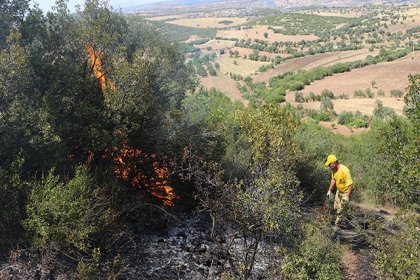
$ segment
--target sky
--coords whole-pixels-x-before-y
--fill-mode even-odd
[[[162,1],[163,0],[109,0],[110,5],[115,9],[143,4]],[[55,5],[55,0],[33,0],[30,2],[34,3],[38,3],[40,7],[45,13],[50,10],[51,10],[51,7]],[[75,12],[75,5],[78,5],[83,6],[85,0],[69,0],[68,3],[68,7],[71,12]]]

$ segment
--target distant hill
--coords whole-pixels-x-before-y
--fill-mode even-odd
[[[176,0],[172,1],[162,1],[153,3],[136,5],[135,2],[122,8],[126,12],[149,11],[168,11],[173,10],[178,12],[192,10],[218,9],[227,8],[252,8],[259,7],[263,8],[272,7],[293,8],[309,6],[344,6],[359,5],[373,3],[393,2],[396,3],[419,3],[420,0],[390,0],[386,1],[380,0]]]

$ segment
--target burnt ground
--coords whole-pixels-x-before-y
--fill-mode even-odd
[[[152,233],[144,233],[136,240],[129,240],[119,254],[117,263],[111,259],[101,269],[103,274],[98,278],[91,279],[159,279],[163,280],[168,279],[220,279],[220,275],[224,274],[228,276],[233,264],[237,265],[242,261],[234,256],[242,254],[244,250],[242,238],[233,238],[230,244],[229,256],[220,248],[228,245],[223,239],[218,245],[210,238],[211,222],[205,215],[189,215],[184,217],[179,217],[174,223],[169,229]],[[66,266],[50,268],[52,263],[56,263],[53,256],[46,260],[45,255],[38,252],[32,252],[25,250],[14,250],[8,260],[0,264],[0,279],[58,279],[63,280],[78,279],[79,275],[74,271],[69,271],[70,263]],[[273,248],[262,240],[257,254],[253,272],[254,279],[279,279],[269,274],[273,267],[278,267],[278,263],[273,258]],[[110,278],[110,267],[112,267],[112,274],[116,278]],[[61,259],[60,263],[66,262]]]
[[[129,240],[114,259],[101,266],[102,276],[94,279],[108,279],[111,269],[114,279],[209,279],[220,279],[221,275],[229,276],[233,265],[237,265],[242,261],[235,256],[243,256],[244,249],[243,240],[239,237],[233,238],[228,255],[221,248],[228,246],[227,241],[220,239],[217,245],[210,237],[211,222],[206,215],[187,215],[179,218],[170,228],[161,231],[142,234],[140,238]],[[345,279],[369,280],[376,279],[372,268],[373,258],[366,234],[369,234],[369,219],[386,220],[389,215],[386,211],[375,211],[356,208],[351,219],[336,232],[334,238],[340,242],[346,249],[341,262]],[[55,257],[60,258],[52,253],[48,254],[24,250],[13,250],[7,259],[0,262],[0,279],[59,279],[63,280],[79,278],[76,272],[69,270],[71,263],[60,262],[62,267],[51,267]],[[273,244],[262,241],[257,254],[253,272],[253,279],[281,279],[279,275],[274,274],[280,266],[280,257],[276,256]]]

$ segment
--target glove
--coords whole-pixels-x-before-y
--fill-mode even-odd
[[[332,191],[328,191],[327,194],[327,199],[332,199],[333,197],[332,193],[330,192]]]

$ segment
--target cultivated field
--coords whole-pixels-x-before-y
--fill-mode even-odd
[[[409,16],[416,16],[420,15],[420,7],[415,7],[417,8],[411,8],[405,13],[403,13]]]
[[[274,69],[264,72],[253,77],[254,82],[268,82],[271,77],[279,75],[286,72],[290,71],[294,72],[300,70],[307,70],[312,69],[318,67],[324,67],[336,64],[342,62],[347,62],[365,59],[367,55],[377,55],[378,51],[371,52],[366,49],[360,49],[362,50],[346,51],[334,52],[311,55],[303,57],[290,59],[285,61],[279,65]]]
[[[408,75],[413,74],[420,73],[420,52],[418,51],[414,53],[414,59],[411,54],[391,62],[385,62],[375,65],[371,65],[344,73],[337,74],[315,82],[304,88],[302,92],[305,96],[310,92],[317,94],[321,93],[325,89],[329,89],[337,95],[343,93],[353,96],[355,90],[364,90],[370,87],[375,92],[380,89],[384,90],[386,95],[389,95],[390,90],[397,89],[405,91],[405,89],[408,85]],[[376,82],[375,89],[373,89],[371,84],[372,80]]]
[[[248,20],[247,18],[233,17],[210,17],[206,18],[201,18],[178,19],[173,21],[168,21],[168,23],[173,24],[190,27],[211,28],[222,28],[239,25],[244,24]]]
[[[400,20],[395,24],[394,25],[390,24],[386,30],[393,33],[398,32],[403,32],[406,30],[420,25],[420,8],[411,8],[406,12],[400,13],[400,17],[406,16],[406,19],[400,18]]]
[[[227,94],[228,96],[234,100],[237,100],[242,102],[245,106],[249,103],[247,100],[243,99],[241,94],[238,89],[235,81],[231,79],[228,75],[224,75],[218,72],[218,76],[216,76],[200,77],[200,80],[203,86],[207,89],[215,88],[216,89]]]
[[[388,97],[386,98],[352,98],[347,100],[343,99],[333,100],[334,110],[339,113],[346,111],[359,111],[364,114],[372,116],[374,108],[375,103],[375,99],[379,99],[383,102],[383,106],[389,107],[393,109],[397,115],[402,115],[404,104],[405,104],[403,98],[394,98]],[[320,102],[311,102],[297,103],[292,101],[291,104],[295,106],[302,104],[305,109],[320,109]],[[291,100],[293,99],[293,94],[288,94],[287,99]]]
[[[413,18],[410,18],[402,23],[400,22],[394,25],[389,25],[387,29],[387,31],[394,33],[399,32],[403,32],[407,30],[420,25],[420,15],[416,15],[418,16],[413,16]],[[412,21],[414,18],[414,22]]]
[[[208,43],[198,45],[194,45],[194,47],[199,48],[204,52],[207,48],[211,48],[212,51],[216,51],[221,49],[232,48],[235,43],[234,41],[224,40],[211,40],[207,42]]]
[[[217,34],[218,37],[226,38],[249,39],[253,40],[258,39],[270,42],[285,41],[298,42],[302,40],[308,40],[310,41],[319,39],[314,35],[285,35],[278,33],[274,33],[273,30],[269,29],[267,25],[257,25],[257,26],[247,29],[238,30],[234,29],[226,30],[219,30]],[[264,37],[264,33],[268,33],[267,39]]]
[[[225,54],[218,59],[217,60],[220,66],[220,72],[224,74],[234,73],[235,74],[239,74],[243,76],[248,76],[252,74],[258,70],[261,66],[270,64],[269,62],[265,62],[246,60],[239,58],[232,58]]]
[[[239,55],[242,57],[245,55],[249,57],[249,55],[253,54],[254,50],[249,48],[236,47],[232,47],[234,48],[231,48],[232,52],[238,51]],[[276,58],[274,57],[281,55],[279,54],[262,51],[258,51],[259,56],[264,56],[264,55],[270,58]]]

